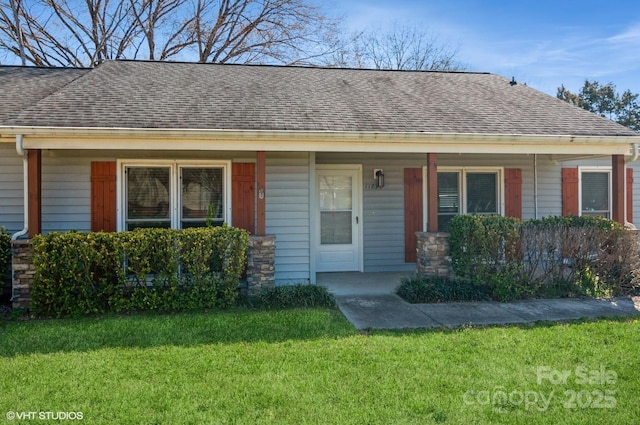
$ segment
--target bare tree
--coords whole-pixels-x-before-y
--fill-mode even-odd
[[[193,15],[184,13],[189,4],[188,0],[129,0],[131,13],[142,38],[131,58],[135,59],[141,56],[150,60],[167,60],[179,54],[193,42],[189,29],[193,27],[195,20]],[[146,49],[143,49],[141,44],[146,44]]]
[[[128,3],[115,0],[87,0],[83,2],[64,0],[39,0],[33,1],[15,0],[18,23],[13,14],[9,14],[9,9],[6,1],[2,1],[0,9],[0,50],[10,54],[18,54],[21,41],[25,50],[26,62],[39,66],[92,66],[107,59],[123,57],[124,53],[130,46],[138,31],[131,21]]]
[[[458,50],[450,47],[446,43],[440,42],[437,37],[418,27],[395,24],[391,31],[383,32],[378,29],[373,29],[352,35],[352,38],[345,43],[346,47],[333,57],[337,66],[350,66],[364,68],[401,70],[461,70],[466,67],[457,60]]]
[[[259,1],[237,0],[224,0],[217,2],[198,0],[195,15],[195,21],[193,37],[197,48],[198,61],[220,63],[230,62],[253,63],[273,62],[287,64],[311,63],[316,59],[330,52],[332,48],[331,37],[335,32],[337,21],[326,18],[318,7],[304,0],[265,0]]]
[[[20,57],[20,47],[24,46],[26,62],[38,66],[94,66],[108,59],[140,59],[163,60],[177,59],[189,61],[212,62],[302,64],[311,63],[332,52],[338,20],[326,17],[310,0],[26,0],[0,0],[0,52],[9,58]]]

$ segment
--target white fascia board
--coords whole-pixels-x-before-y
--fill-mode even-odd
[[[546,135],[416,133],[276,131],[203,130],[193,129],[177,130],[155,129],[12,127],[3,128],[4,133],[24,135],[26,149],[89,149],[132,150],[136,149],[151,150],[189,150],[212,151],[224,150],[247,151],[338,152],[386,153],[491,153],[514,154],[582,154],[597,155],[630,154],[631,144],[640,143],[640,136],[592,136]]]

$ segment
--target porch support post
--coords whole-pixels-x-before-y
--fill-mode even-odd
[[[623,155],[612,155],[612,219],[617,222],[623,224],[625,223],[625,205],[624,201],[625,187],[625,164]]]
[[[427,232],[433,233],[438,232],[438,227],[437,210],[438,206],[437,185],[437,153],[429,153],[427,156],[427,226]]]
[[[27,151],[28,171],[28,232],[29,238],[33,238],[35,235],[40,234],[42,230],[41,225],[41,150],[37,149],[30,149]]]
[[[265,190],[266,182],[266,156],[264,151],[257,151],[256,160],[257,193],[257,235],[262,236],[266,235],[266,188]]]

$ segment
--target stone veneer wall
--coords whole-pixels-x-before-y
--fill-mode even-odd
[[[249,240],[249,244],[247,258],[247,289],[248,295],[256,295],[261,289],[275,286],[275,235],[255,236],[251,235]]]
[[[431,276],[447,278],[452,277],[451,264],[451,260],[449,250],[448,233],[429,233],[417,232],[417,261],[416,266],[418,275]]]
[[[11,248],[12,254],[12,308],[29,308],[31,300],[31,290],[35,272],[35,268],[31,260],[33,252],[32,245],[30,240],[18,240],[12,242]]]
[[[247,258],[247,271],[248,293],[254,295],[263,288],[275,286],[275,236],[250,236]],[[12,280],[13,308],[29,308],[31,301],[31,290],[35,273],[35,268],[31,261],[33,252],[30,240],[12,241]]]

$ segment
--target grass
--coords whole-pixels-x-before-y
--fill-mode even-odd
[[[225,312],[73,319],[50,321],[17,321],[0,323],[0,418],[7,412],[83,412],[83,422],[94,424],[188,424],[211,423],[247,424],[266,423],[388,424],[392,423],[505,424],[631,424],[640,416],[639,356],[640,320],[624,319],[514,327],[463,328],[454,330],[357,333],[337,311],[324,309],[259,311],[241,309]],[[541,367],[555,379],[562,370],[570,373],[566,382],[536,381]],[[541,401],[525,406],[523,396],[532,399],[534,393],[552,400],[546,408]],[[609,391],[615,402],[614,408],[598,408],[594,405],[606,405],[599,392]],[[595,376],[593,381],[585,384],[578,374],[586,371]],[[610,379],[596,381],[596,374],[604,370]],[[565,407],[575,393],[576,408]]]

